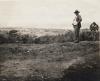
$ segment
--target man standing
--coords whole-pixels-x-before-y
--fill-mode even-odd
[[[80,15],[78,14],[81,13],[77,10],[75,10],[74,14],[76,15],[74,19],[72,24],[74,28],[75,34],[75,38],[74,42],[77,43],[79,42],[79,34],[81,26],[82,19]]]

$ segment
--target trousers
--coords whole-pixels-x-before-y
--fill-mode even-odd
[[[75,41],[79,41],[79,39],[80,27],[76,25],[74,27],[74,39]]]

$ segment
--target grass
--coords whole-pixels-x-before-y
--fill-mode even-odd
[[[62,43],[44,44],[4,44],[0,45],[0,81],[81,81],[100,81],[100,79],[98,76],[100,75],[99,58],[99,41],[83,41],[79,43],[68,42]],[[90,75],[87,77],[85,76]],[[89,79],[90,78],[92,79]]]
[[[17,30],[10,30],[9,32],[7,31],[2,31],[2,33],[0,33],[0,44],[9,43],[16,43],[31,44],[47,44],[58,43],[69,42],[73,42],[74,40],[74,31],[70,30],[68,30],[65,32],[66,31],[62,31],[60,32],[59,30],[59,33],[54,35],[48,34],[46,34],[46,31],[44,35],[40,36],[34,34],[30,34],[26,33],[28,34],[24,34],[18,33],[21,31]],[[80,34],[80,40],[83,41],[92,41],[90,40],[95,41],[99,41],[99,36],[100,32],[99,31],[93,32],[95,33],[92,32],[88,29],[81,29]],[[54,33],[55,33],[55,31],[51,31]],[[56,32],[58,31],[57,29]]]

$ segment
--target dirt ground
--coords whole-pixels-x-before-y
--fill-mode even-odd
[[[100,76],[100,68],[99,64],[100,59],[99,50],[100,50],[99,46],[99,42],[97,41],[93,42],[93,41],[86,42],[88,41],[83,41],[85,42],[75,43],[69,42],[63,43],[45,44],[4,44],[0,45],[0,81],[81,81],[100,81],[100,78],[97,76]],[[86,78],[87,75],[89,75],[87,78]],[[84,73],[84,71],[86,71],[85,74]],[[88,79],[91,77],[92,79]],[[85,78],[83,77],[84,76],[85,76]],[[92,78],[93,76],[94,78]],[[79,76],[80,75],[82,76]],[[80,79],[81,78],[83,79]]]

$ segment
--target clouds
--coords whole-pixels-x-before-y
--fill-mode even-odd
[[[74,15],[73,13],[75,9],[79,9],[81,12],[81,14],[83,18],[84,23],[91,22],[93,21],[91,20],[94,20],[98,22],[99,22],[100,19],[99,18],[100,10],[99,12],[100,7],[99,5],[100,1],[98,0],[91,0],[93,1],[89,0],[4,0],[2,1],[0,0],[0,23],[2,24],[14,26],[22,25],[26,25],[43,24],[66,24],[70,25],[73,19]]]

